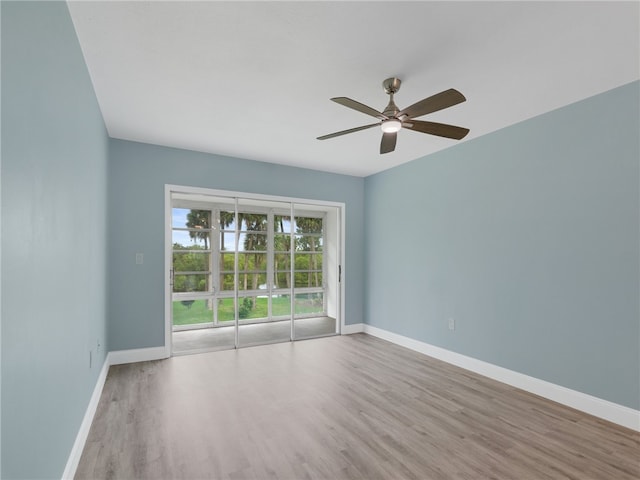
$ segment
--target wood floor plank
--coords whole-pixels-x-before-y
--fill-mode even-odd
[[[77,472],[76,479],[396,479],[595,479],[638,480],[640,476],[640,434],[368,335],[360,334],[171,358],[167,360],[111,367]]]

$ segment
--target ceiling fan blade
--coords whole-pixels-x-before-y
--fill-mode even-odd
[[[397,132],[392,132],[390,133],[383,133],[380,148],[380,154],[384,154],[386,153],[393,152],[395,148],[396,144],[397,136]]]
[[[380,122],[372,124],[371,124],[354,128],[333,133],[318,137],[316,138],[319,140],[323,140],[355,132],[366,129],[371,128],[375,126],[379,126]]]
[[[469,133],[469,129],[461,127],[446,124],[424,121],[414,120],[410,120],[402,124],[404,129],[405,128],[419,132],[444,137],[459,140],[465,137]]]
[[[346,97],[335,97],[330,100],[347,107],[377,118],[385,121],[388,117],[376,110],[368,106],[356,101]]]
[[[409,118],[414,118],[450,107],[465,101],[466,99],[462,93],[454,89],[449,89],[422,100],[400,111],[397,115],[398,118],[405,116]]]

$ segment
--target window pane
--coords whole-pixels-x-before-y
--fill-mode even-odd
[[[291,308],[290,295],[272,295],[272,314],[274,317],[279,316],[290,316],[291,312]]]
[[[240,271],[249,272],[262,271],[266,271],[267,267],[267,253],[238,253],[238,267]]]
[[[239,250],[250,251],[266,251],[267,247],[267,235],[262,233],[240,233],[240,239]]]
[[[256,290],[261,288],[264,289],[266,288],[266,272],[260,273],[255,273],[239,272],[238,277],[238,290]]]
[[[237,276],[238,286],[238,290],[242,291],[247,290],[266,290],[266,283],[267,276],[266,272],[249,272],[249,273],[240,271]],[[234,273],[226,273],[220,275],[221,280],[220,285],[220,290],[229,292],[234,291]]]
[[[256,253],[244,254],[246,257],[244,262],[242,263],[241,268],[248,271],[266,271],[267,267],[267,256],[266,252],[262,253]]]
[[[186,216],[188,212],[189,214],[190,209],[176,208],[172,208],[172,221],[171,223],[173,228],[186,228],[186,221],[187,223]]]
[[[209,281],[210,275],[206,274],[183,275],[179,273],[174,273],[174,279],[173,292],[205,292],[209,291]]]
[[[232,211],[220,211],[220,230],[228,230],[235,231],[235,213]]]
[[[295,275],[295,288],[316,287],[322,287],[322,272],[297,272]]]
[[[287,252],[291,250],[291,236],[287,234],[276,234],[274,237],[274,251],[279,252]]]
[[[233,273],[229,273],[225,274],[221,274],[220,277],[221,277],[220,288],[223,291],[234,291],[234,277],[235,277]]]
[[[267,215],[262,214],[240,213],[241,223],[241,230],[246,231],[267,231]]]
[[[218,268],[222,271],[228,271],[233,272],[235,267],[235,253],[220,253],[219,267]]]
[[[235,321],[235,317],[234,298],[224,298],[218,300],[218,310],[217,315],[218,323],[229,322],[233,323]]]
[[[314,233],[321,234],[323,226],[323,218],[303,217],[295,217],[295,229],[296,233]]]
[[[304,314],[320,314],[324,313],[323,302],[323,293],[316,293],[296,294],[294,303],[295,305],[295,315]]]
[[[295,260],[295,270],[298,271],[302,271],[309,270],[310,268],[310,256],[308,255],[304,255],[296,254],[294,258]]]
[[[220,232],[220,251],[235,251],[235,232]]]
[[[290,254],[286,253],[287,254],[274,254],[274,269],[276,272],[283,271],[290,271]]]
[[[203,271],[209,271],[210,267],[210,253],[186,250],[186,251],[173,252],[173,264],[174,272]]]
[[[291,281],[290,280],[291,276],[288,270],[285,272],[276,272],[274,275],[274,289],[289,289]]]
[[[248,296],[246,297],[239,297],[238,300],[239,304],[238,309],[238,315],[240,320],[249,319],[268,318],[268,303],[267,305],[268,298],[263,296]]]
[[[322,270],[322,254],[318,253],[295,253],[295,271]]]
[[[200,300],[191,300],[173,301],[173,325],[188,325],[213,322],[213,314],[212,305],[213,299]]]
[[[291,233],[291,224],[289,216],[282,216],[274,215],[274,233]]]
[[[173,249],[209,249],[210,247],[209,232],[203,231],[190,231],[172,230],[172,237]]]
[[[186,228],[207,229],[211,229],[211,212],[207,210],[197,210],[178,208],[172,208],[172,228]]]
[[[298,235],[298,233],[295,237],[295,247],[296,251],[306,251],[313,252],[322,250],[322,237],[311,235]]]

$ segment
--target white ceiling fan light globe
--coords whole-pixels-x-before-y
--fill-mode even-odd
[[[393,133],[397,132],[401,129],[402,125],[402,124],[399,120],[395,119],[388,119],[390,120],[386,120],[381,123],[381,130],[385,133]]]

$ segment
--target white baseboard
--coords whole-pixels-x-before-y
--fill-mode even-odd
[[[103,364],[87,408],[73,446],[62,476],[63,479],[73,479],[81,457],[97,407],[99,402],[109,369],[109,353]]]
[[[640,411],[542,380],[454,352],[369,325],[363,324],[364,332],[399,345],[482,375],[592,415],[640,432]]]
[[[162,359],[167,358],[171,355],[167,353],[166,347],[156,347],[126,350],[122,350],[109,352],[110,361],[110,365],[115,365]]]
[[[342,328],[341,334],[346,335],[364,332],[364,328],[365,324],[361,323],[356,324],[344,325]]]

